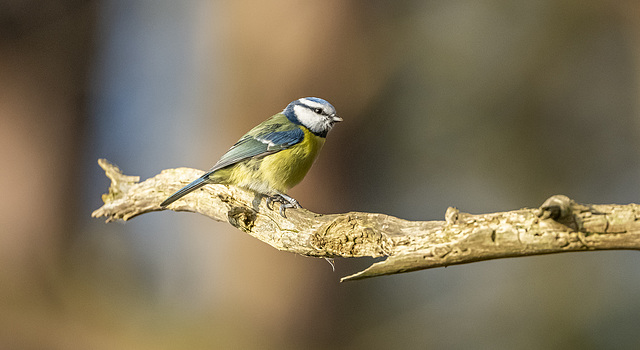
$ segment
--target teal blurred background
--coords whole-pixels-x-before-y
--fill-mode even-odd
[[[121,167],[126,174],[150,177],[167,168],[186,166],[207,170],[243,133],[301,96],[319,96],[331,102],[345,120],[333,130],[320,157],[303,183],[289,192],[308,209],[325,214],[355,210],[380,212],[415,220],[441,220],[448,205],[474,214],[538,206],[552,194],[565,194],[582,203],[638,203],[640,195],[640,3],[631,0],[495,1],[168,1],[0,0],[0,269],[0,348],[5,349],[469,349],[634,349],[640,347],[640,255],[633,251],[595,252],[491,261],[340,284],[338,278],[366,267],[372,261],[337,259],[335,274],[326,262],[278,251],[227,225],[196,215],[168,212],[143,215],[121,225],[90,218],[110,184],[95,161],[103,156]]]

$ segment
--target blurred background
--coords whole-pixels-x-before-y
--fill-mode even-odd
[[[184,166],[207,170],[245,132],[299,97],[316,96],[329,100],[345,120],[332,131],[318,161],[302,184],[289,192],[307,208],[320,214],[353,211],[381,212],[413,220],[441,220],[448,205],[475,214],[538,206],[552,194],[565,194],[582,203],[638,203],[640,199],[640,3],[631,0],[357,1],[140,1],[25,0],[0,2],[0,287],[0,349],[327,349],[392,348],[591,349],[640,347],[640,255],[627,251],[577,253],[484,262],[340,284],[338,278],[366,267],[372,261],[337,259],[335,274],[326,262],[279,251],[227,225],[196,215],[168,212],[143,215],[123,224],[90,218],[110,184],[95,161],[103,156],[121,167],[126,174],[148,178],[167,168]]]

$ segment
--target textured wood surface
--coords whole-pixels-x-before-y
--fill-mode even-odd
[[[218,221],[224,221],[277,249],[313,257],[386,257],[383,261],[377,262],[361,272],[342,278],[342,281],[358,279],[492,259],[577,251],[623,249],[640,250],[640,206],[635,204],[621,205],[581,205],[562,195],[552,196],[539,208],[475,215],[463,213],[454,208],[448,208],[443,221],[410,221],[383,214],[355,212],[327,215],[318,214],[302,209],[287,209],[285,218],[281,216],[277,207],[273,210],[267,209],[264,197],[232,186],[208,185],[169,205],[169,210],[199,213]],[[112,182],[108,193],[103,195],[104,205],[93,212],[92,217],[106,217],[107,221],[126,220],[148,212],[165,210],[158,205],[171,194],[205,172],[187,168],[168,169],[149,179],[139,183],[139,177],[123,175],[120,169],[101,158],[98,162]]]

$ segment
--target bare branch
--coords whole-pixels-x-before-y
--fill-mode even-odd
[[[286,219],[280,215],[278,210],[268,210],[262,196],[233,186],[209,185],[169,205],[170,210],[200,213],[218,221],[226,221],[237,228],[280,250],[316,257],[387,257],[384,261],[377,262],[361,272],[342,278],[344,281],[493,259],[576,251],[623,249],[640,250],[640,206],[635,204],[621,205],[580,205],[562,195],[551,196],[540,208],[476,215],[462,213],[453,207],[446,210],[445,221],[409,221],[382,214],[354,212],[329,215],[317,214],[304,209],[286,210]],[[103,195],[104,205],[93,212],[92,217],[107,217],[107,222],[119,219],[126,220],[148,212],[164,210],[159,205],[165,198],[203,173],[199,170],[186,168],[170,169],[140,183],[139,177],[123,175],[120,169],[101,158],[98,162],[112,182],[108,194]]]

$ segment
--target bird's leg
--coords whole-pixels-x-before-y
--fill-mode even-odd
[[[284,217],[286,217],[285,210],[289,208],[301,208],[301,207],[297,200],[283,193],[278,192],[274,195],[267,197],[266,202],[267,207],[271,210],[273,210],[272,203],[276,202],[280,203],[280,214]]]

